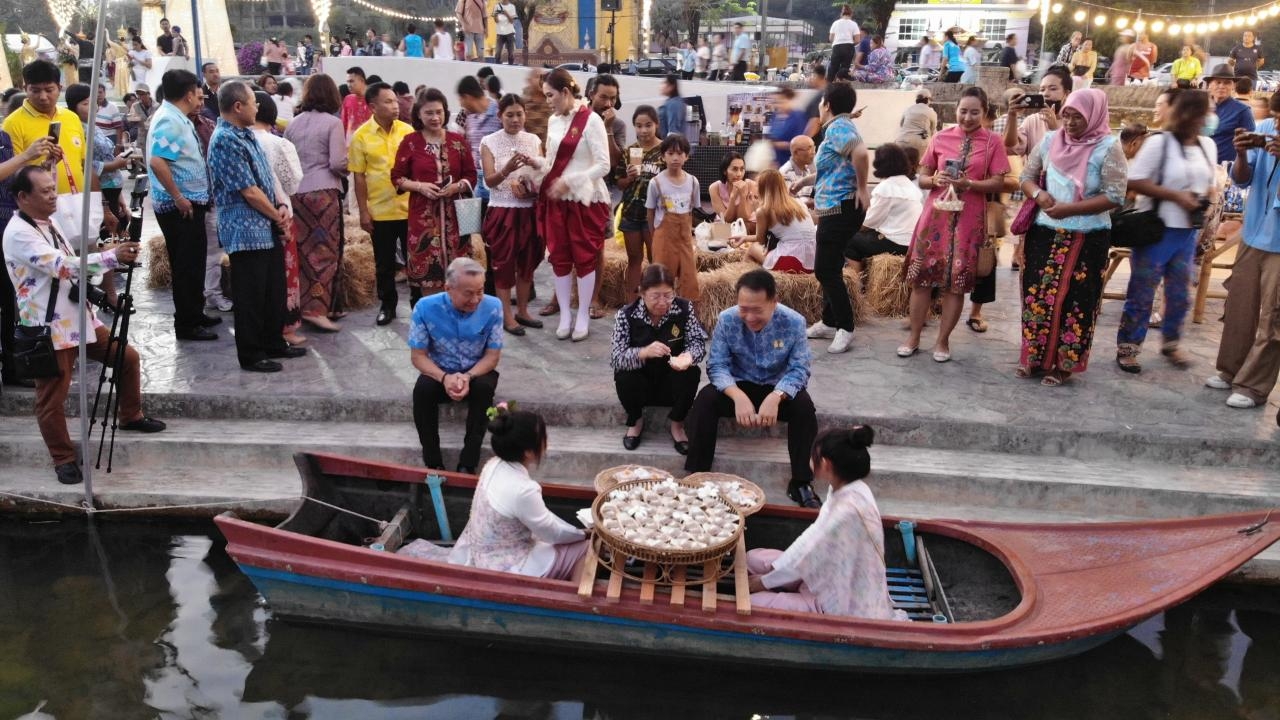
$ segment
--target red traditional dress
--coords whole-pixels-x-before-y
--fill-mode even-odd
[[[536,268],[543,259],[545,248],[537,232],[533,197],[517,197],[511,188],[514,183],[523,183],[532,190],[532,173],[522,168],[503,180],[500,185],[490,187],[490,199],[484,220],[482,232],[490,253],[495,285],[502,288],[515,287],[517,280],[531,281]],[[482,138],[480,145],[490,151],[496,169],[501,170],[517,152],[530,157],[541,157],[541,144],[536,135],[523,131],[513,134],[500,130]]]
[[[409,199],[407,275],[411,286],[426,290],[437,290],[443,287],[446,269],[450,261],[461,255],[471,256],[471,245],[459,237],[454,201],[459,195],[433,200],[418,192],[413,192]],[[430,143],[419,133],[408,134],[400,144],[391,173],[392,184],[398,186],[401,179],[441,185],[462,181],[473,188],[478,180],[472,154],[464,136],[446,131],[444,142],[440,144]]]
[[[594,272],[597,256],[602,249],[606,225],[610,218],[610,195],[604,181],[610,170],[608,138],[603,121],[585,103],[568,115],[553,115],[548,122],[546,147],[550,170],[543,179],[536,206],[539,233],[546,243],[554,273],[562,278],[576,268],[580,278]],[[564,198],[552,198],[548,192],[562,177],[571,189]]]

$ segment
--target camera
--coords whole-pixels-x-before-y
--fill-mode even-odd
[[[92,306],[96,306],[100,308],[105,308],[109,305],[106,293],[100,288],[89,283],[86,287],[85,296],[88,303]],[[80,283],[72,283],[69,290],[68,297],[73,304],[78,304],[80,301]]]
[[[1199,229],[1203,227],[1205,222],[1205,216],[1206,212],[1212,203],[1208,197],[1198,197],[1199,204],[1197,209],[1193,210],[1188,213],[1189,220],[1192,228]]]

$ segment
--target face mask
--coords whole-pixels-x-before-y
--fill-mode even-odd
[[[1201,130],[1201,135],[1208,136],[1212,136],[1217,130],[1219,123],[1219,119],[1216,113],[1211,113],[1207,115],[1205,123]]]

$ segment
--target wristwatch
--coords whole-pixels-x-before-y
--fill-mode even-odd
[[[775,389],[773,393],[779,396],[780,400],[789,399],[789,395],[784,391]]]

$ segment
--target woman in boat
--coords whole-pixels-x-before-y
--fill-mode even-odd
[[[479,476],[467,525],[449,555],[449,563],[530,576],[564,580],[573,579],[588,547],[584,532],[551,513],[543,501],[540,485],[530,475],[530,470],[537,467],[547,448],[546,424],[538,414],[525,411],[510,411],[500,407],[488,426],[494,457],[486,463]]]
[[[884,536],[880,513],[869,487],[863,480],[870,472],[869,448],[875,435],[869,426],[859,425],[852,428],[827,430],[816,440],[810,456],[815,480],[828,480],[832,489],[815,522],[785,551],[759,547],[746,554],[753,607],[877,619],[905,619],[905,615],[894,610],[889,597],[884,558]]]

